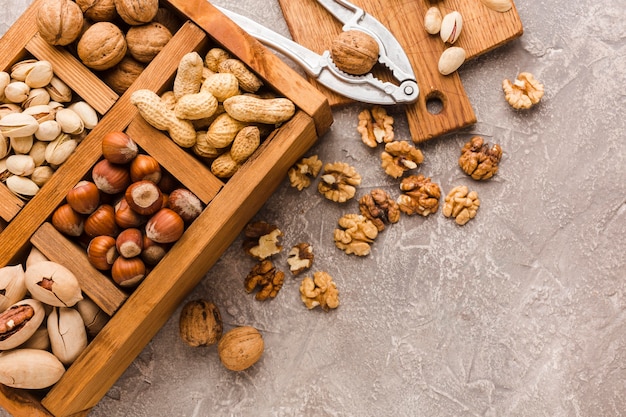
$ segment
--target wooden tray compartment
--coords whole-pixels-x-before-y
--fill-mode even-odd
[[[200,281],[285,177],[287,171],[332,125],[332,115],[326,98],[273,54],[204,0],[163,0],[162,5],[179,13],[186,21],[165,48],[144,71],[127,92],[120,97],[62,48],[50,47],[38,37],[34,21],[40,0],[36,0],[0,40],[0,46],[5,53],[0,58],[0,68],[6,68],[28,55],[52,61],[56,74],[103,115],[99,123],[81,143],[74,153],[32,200],[25,204],[3,203],[1,210],[18,207],[0,232],[0,266],[20,261],[32,244],[53,260],[64,263],[81,277],[81,286],[86,295],[113,317],[66,373],[50,390],[34,392],[8,388],[0,385],[0,405],[16,416],[52,415],[57,416],[85,415],[94,407],[173,313],[183,299]],[[107,132],[123,129],[148,153],[183,184],[207,203],[206,209],[188,228],[183,236],[137,288],[128,294],[114,285],[103,275],[89,266],[83,250],[56,231],[48,221],[54,209],[61,204],[68,191],[87,174],[101,157],[101,140]],[[143,120],[129,100],[131,92],[144,87],[160,93],[170,86],[181,57],[189,51],[205,51],[212,46],[221,46],[243,61],[264,80],[265,84],[295,102],[297,111],[293,118],[274,131],[234,176],[226,182],[214,177],[203,164]],[[10,193],[6,187],[0,187],[0,196],[4,202]]]

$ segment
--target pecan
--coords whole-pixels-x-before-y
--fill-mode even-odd
[[[35,312],[33,307],[29,305],[14,305],[0,315],[0,340],[5,340],[18,331],[33,317]]]
[[[359,207],[361,214],[367,218],[375,224],[379,232],[385,229],[385,223],[397,223],[400,218],[400,209],[397,202],[392,199],[387,192],[381,189],[373,189],[370,193],[363,196],[359,201]]]

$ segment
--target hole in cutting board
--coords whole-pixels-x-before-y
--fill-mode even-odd
[[[441,113],[444,109],[444,98],[443,94],[439,91],[436,90],[429,93],[426,97],[426,107],[428,112],[433,115],[437,115]]]

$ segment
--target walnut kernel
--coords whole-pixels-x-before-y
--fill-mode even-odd
[[[284,273],[276,269],[276,268],[270,260],[265,259],[253,267],[245,279],[244,283],[244,287],[247,293],[252,293],[258,286],[261,289],[256,293],[255,298],[260,301],[266,300],[269,298],[275,298],[282,287],[284,282]]]
[[[385,150],[381,155],[382,163],[381,165],[387,174],[395,178],[401,177],[406,171],[417,168],[417,166],[423,162],[423,155],[421,151],[405,141],[393,141],[385,145]]]
[[[316,178],[320,171],[323,165],[321,160],[319,160],[317,154],[307,158],[303,158],[291,168],[289,169],[288,174],[291,186],[298,189],[300,191],[305,188],[310,186],[311,182],[311,177]]]
[[[464,146],[461,151],[461,155],[458,161],[461,168],[466,174],[477,180],[487,180],[497,173],[502,154],[502,149],[497,143],[490,147],[481,136],[473,136]]]
[[[311,245],[307,243],[302,242],[292,247],[292,248],[288,254],[287,262],[293,275],[298,275],[311,267],[313,263],[314,259],[313,249]]]
[[[445,198],[445,202],[443,208],[443,216],[455,218],[456,224],[463,225],[476,216],[477,211],[480,205],[480,201],[476,191],[469,191],[467,186],[458,186],[453,188]]]
[[[412,175],[403,179],[400,185],[400,189],[405,192],[397,200],[400,210],[404,213],[408,215],[418,214],[422,216],[427,216],[434,213],[438,210],[441,193],[440,187],[436,184],[431,182],[431,178],[421,175]]]
[[[340,162],[329,163],[324,166],[324,172],[318,185],[318,191],[328,199],[336,202],[343,203],[353,198],[356,192],[356,188],[361,182],[361,177],[355,168],[346,163]]]
[[[502,87],[507,101],[514,109],[529,109],[540,101],[544,94],[544,85],[534,78],[533,74],[526,72],[521,72],[513,83],[507,79],[503,80]]]
[[[400,209],[398,203],[390,197],[388,193],[381,189],[374,189],[370,193],[363,195],[359,201],[359,207],[361,214],[374,223],[379,232],[384,230],[385,226],[385,223],[397,223],[400,218]]]
[[[339,293],[336,284],[328,273],[319,271],[314,273],[314,278],[306,277],[302,280],[300,288],[301,299],[308,309],[312,309],[319,306],[326,311],[337,308],[339,305]]]
[[[360,112],[358,116],[358,123],[357,130],[361,135],[362,141],[368,146],[374,148],[381,143],[388,143],[394,141],[394,134],[393,125],[394,121],[393,117],[389,116],[386,111],[382,106],[375,106],[370,110],[366,109]]]
[[[375,224],[364,216],[359,214],[354,214],[350,213],[343,216],[339,219],[338,223],[341,229],[334,229],[334,239],[336,247],[342,250],[348,254],[354,254],[358,256],[365,256],[369,254],[371,250],[371,246],[378,234],[378,229]]]
[[[273,255],[278,253],[282,250],[282,246],[278,243],[282,233],[276,226],[263,221],[258,221],[247,224],[244,230],[245,239],[243,243],[243,247],[244,251],[257,260],[263,260]]]

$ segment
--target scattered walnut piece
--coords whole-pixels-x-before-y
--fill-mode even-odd
[[[399,221],[401,212],[398,203],[390,197],[388,193],[381,189],[373,189],[369,194],[365,194],[359,201],[359,207],[361,214],[371,221],[377,228],[379,232],[384,230],[386,223],[396,223]]]
[[[307,243],[302,242],[292,247],[292,248],[288,254],[287,262],[290,266],[290,270],[294,276],[296,276],[308,269],[312,266],[314,258],[313,249],[311,245]]]
[[[328,273],[319,271],[314,273],[314,278],[306,277],[302,280],[300,288],[301,299],[308,309],[312,309],[319,306],[326,311],[339,307],[339,293],[336,284]]]
[[[511,106],[516,109],[529,109],[540,101],[544,94],[544,87],[531,73],[525,72],[521,72],[513,83],[507,79],[503,80],[502,86],[506,99]]]
[[[354,214],[350,213],[341,217],[338,222],[339,226],[346,230],[338,229],[334,229],[334,237],[335,245],[348,254],[354,254],[358,256],[365,256],[369,254],[371,249],[371,245],[378,234],[378,229],[375,224],[364,216],[359,214]]]
[[[247,224],[244,231],[245,238],[243,244],[243,248],[249,255],[258,260],[263,260],[273,255],[278,253],[282,250],[282,246],[279,244],[279,240],[282,236],[282,232],[276,226],[263,221],[258,221]]]
[[[443,213],[446,217],[454,217],[457,224],[463,225],[476,216],[477,211],[480,205],[480,201],[476,191],[469,191],[467,186],[458,186],[453,188],[445,198]]]
[[[417,168],[417,166],[423,162],[423,155],[421,151],[405,141],[393,141],[385,145],[385,151],[381,154],[382,166],[386,173],[394,178],[399,178],[408,170]]]
[[[282,287],[284,282],[284,273],[276,269],[271,260],[266,259],[255,265],[248,274],[244,282],[244,287],[247,293],[250,293],[260,286],[259,290],[254,297],[261,302],[270,298],[275,298]]]
[[[289,169],[288,174],[291,186],[298,189],[299,191],[310,186],[311,182],[311,177],[316,178],[320,171],[323,165],[321,160],[319,160],[317,154],[307,158],[303,158],[291,168]]]
[[[502,156],[502,149],[497,143],[490,147],[488,143],[487,144],[481,136],[474,136],[470,141],[465,144],[461,151],[461,155],[458,161],[460,166],[465,173],[476,180],[487,180],[497,173],[500,160]]]
[[[362,142],[374,149],[379,143],[388,143],[394,141],[394,132],[393,127],[394,119],[390,116],[388,116],[386,110],[381,106],[375,106],[370,110],[366,109],[360,112],[358,116],[358,123],[357,130],[361,135]]]
[[[432,183],[430,178],[419,175],[412,175],[403,179],[400,185],[400,189],[405,192],[397,200],[400,210],[407,215],[411,215],[418,214],[422,216],[427,216],[437,211],[439,206],[439,200],[441,196],[441,192],[440,188],[436,183]]]
[[[356,192],[356,188],[361,182],[361,177],[355,168],[344,162],[327,163],[324,167],[324,172],[318,185],[318,191],[328,199],[337,202],[342,203],[354,197]]]

